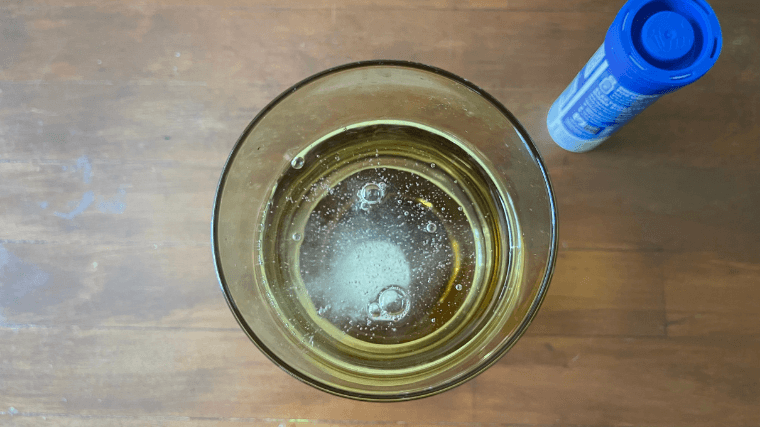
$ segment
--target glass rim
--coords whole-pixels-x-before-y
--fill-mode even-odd
[[[468,381],[489,368],[508,352],[525,332],[535,317],[546,295],[554,270],[558,248],[558,215],[554,191],[546,168],[535,144],[521,123],[501,102],[484,90],[468,80],[448,71],[432,66],[411,61],[397,60],[366,60],[352,62],[329,68],[308,77],[289,87],[272,100],[254,116],[238,138],[226,160],[216,188],[211,219],[211,243],[215,271],[219,284],[228,306],[240,327],[259,350],[272,362],[297,380],[320,390],[337,396],[361,401],[382,402],[407,401],[432,396],[451,389]],[[543,178],[551,214],[550,235],[550,245],[544,276],[528,311],[514,332],[501,347],[474,369],[449,382],[421,391],[388,395],[365,393],[359,393],[328,385],[305,375],[274,354],[259,338],[244,318],[231,294],[222,270],[218,239],[219,210],[224,186],[234,160],[246,139],[263,117],[287,97],[310,83],[332,74],[353,69],[379,66],[390,66],[410,68],[428,72],[442,76],[462,85],[471,90],[490,103],[502,114],[506,117],[524,142]]]

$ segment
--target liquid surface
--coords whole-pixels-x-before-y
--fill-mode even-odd
[[[269,288],[272,304],[290,332],[326,354],[344,359],[354,352],[367,364],[370,357],[400,357],[426,349],[442,356],[476,333],[484,316],[502,294],[509,267],[509,225],[502,198],[481,165],[465,147],[444,136],[413,126],[379,123],[344,130],[319,141],[295,157],[273,191],[262,226],[256,257]],[[386,345],[404,345],[388,353]]]
[[[459,211],[457,202],[434,184],[418,174],[391,168],[373,168],[361,171],[338,183],[317,205],[310,215],[303,233],[305,237],[300,247],[300,275],[308,294],[320,315],[353,336],[369,341],[384,342],[409,341],[428,334],[436,329],[436,323],[445,323],[467,295],[454,287],[458,284],[470,286],[477,257],[473,232],[463,211]]]

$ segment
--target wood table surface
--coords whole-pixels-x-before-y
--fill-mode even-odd
[[[598,47],[623,0],[359,0],[355,1],[259,0],[1,0],[0,5],[0,425],[19,426],[220,426],[509,425],[760,426],[760,7],[757,0],[712,0],[725,37],[722,55],[713,69],[699,81],[659,100],[595,151],[578,155],[561,150],[549,138],[544,120],[550,105]],[[386,404],[357,402],[332,396],[294,380],[262,355],[235,323],[217,283],[208,235],[215,189],[223,164],[238,136],[261,107],[297,81],[331,66],[365,59],[405,59],[441,67],[476,83],[505,104],[522,122],[540,150],[555,187],[560,227],[558,260],[548,296],[529,331],[501,361],[475,379],[440,395],[412,402]]]

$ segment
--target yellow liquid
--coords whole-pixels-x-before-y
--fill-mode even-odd
[[[296,156],[273,188],[258,235],[255,257],[276,317],[281,321],[286,338],[300,343],[316,362],[333,371],[381,375],[385,372],[407,375],[419,367],[453,360],[459,349],[476,340],[486,340],[484,329],[493,330],[493,311],[505,311],[516,290],[506,284],[514,255],[516,226],[506,198],[469,146],[425,127],[408,123],[366,123],[343,129],[316,142]]]

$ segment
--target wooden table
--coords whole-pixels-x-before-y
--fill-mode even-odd
[[[44,0],[0,2],[0,424],[14,426],[62,426],[415,425],[634,425],[665,426],[760,425],[760,10],[756,0],[712,0],[725,34],[723,52],[715,68],[697,83],[661,99],[598,149],[586,154],[569,154],[553,144],[544,125],[548,107],[597,48],[623,0],[414,0],[246,0]],[[414,60],[447,69],[483,87],[513,111],[537,142],[555,186],[560,216],[560,253],[548,297],[532,327],[504,359],[473,381],[436,397],[400,404],[369,404],[334,397],[301,384],[268,361],[237,326],[216,283],[209,241],[209,225],[215,188],[223,164],[239,133],[266,103],[295,82],[323,69],[350,61],[376,58]]]

